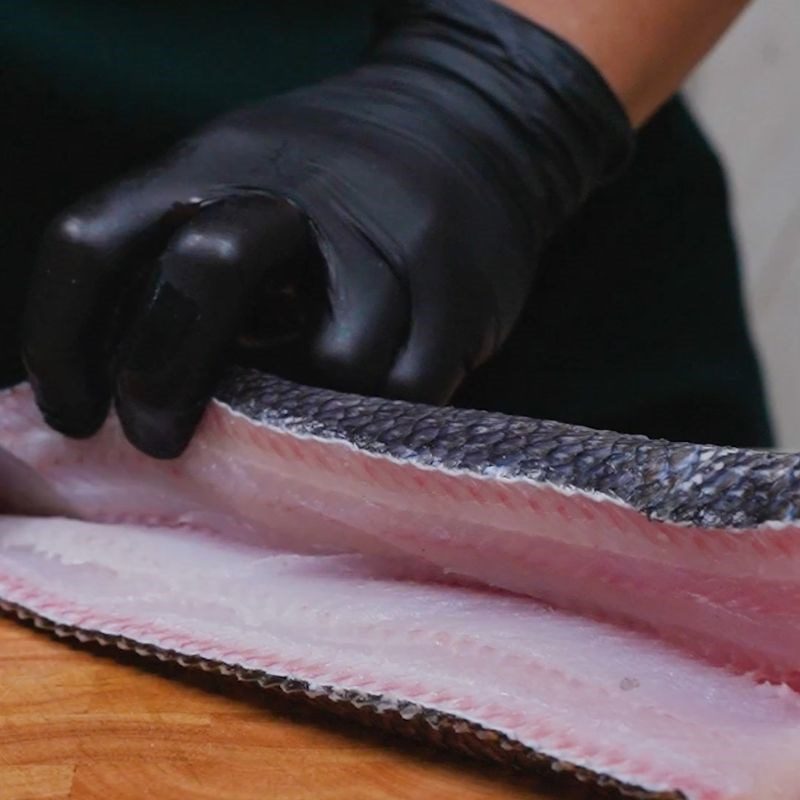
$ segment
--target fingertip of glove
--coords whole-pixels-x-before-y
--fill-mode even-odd
[[[146,455],[159,460],[171,460],[180,457],[188,446],[203,412],[175,412],[170,410],[145,408],[140,406],[131,407],[130,403],[118,403],[117,412],[124,433],[129,442],[138,450]]]
[[[65,436],[75,439],[87,439],[97,433],[102,426],[108,414],[108,403],[103,401],[94,401],[77,404],[70,404],[65,402],[54,403],[45,397],[44,393],[34,380],[31,380],[33,387],[37,406],[46,424],[52,429]]]
[[[45,422],[49,427],[65,436],[75,439],[87,439],[96,434],[102,426],[106,414],[96,414],[92,416],[73,417],[62,413],[56,413],[39,408]]]

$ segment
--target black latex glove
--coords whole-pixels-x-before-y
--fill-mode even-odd
[[[633,139],[626,116],[600,75],[570,46],[499,5],[482,0],[387,3],[368,62],[350,74],[232,113],[208,125],[157,163],[65,212],[46,233],[30,299],[24,336],[24,358],[47,423],[72,437],[90,436],[104,421],[112,396],[127,436],[139,449],[159,457],[175,457],[187,444],[233,344],[251,319],[267,330],[285,312],[292,295],[320,289],[325,302],[305,331],[301,355],[307,379],[345,390],[445,403],[466,374],[498,349],[514,324],[529,291],[542,243],[591,191],[626,159]]]

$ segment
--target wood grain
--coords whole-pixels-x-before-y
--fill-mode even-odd
[[[158,798],[257,800],[390,800],[454,798],[461,800],[583,800],[591,795],[585,788],[563,779],[560,784],[464,760],[384,736],[317,713],[300,704],[265,696],[256,689],[99,648],[86,650],[0,617],[0,800],[126,800]]]

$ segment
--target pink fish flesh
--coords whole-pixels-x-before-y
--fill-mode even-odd
[[[632,793],[669,794],[702,800],[800,798],[800,694],[800,627],[800,533],[795,522],[800,498],[800,457],[791,455],[669,443],[475,411],[443,409],[337,394],[240,371],[226,381],[187,454],[173,463],[148,460],[126,444],[114,419],[91,441],[64,440],[41,423],[26,385],[0,394],[0,480],[11,455],[33,469],[38,481],[74,508],[74,517],[0,516],[0,606],[82,637],[111,641],[177,659],[188,657],[230,673],[285,686],[435,729],[445,727],[501,754],[536,753],[554,765]]]

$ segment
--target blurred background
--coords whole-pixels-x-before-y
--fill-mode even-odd
[[[695,108],[725,159],[734,195],[734,205],[746,279],[746,294],[752,326],[766,376],[779,447],[800,450],[800,93],[797,86],[800,73],[800,5],[797,0],[756,0],[691,80],[689,93]]]

